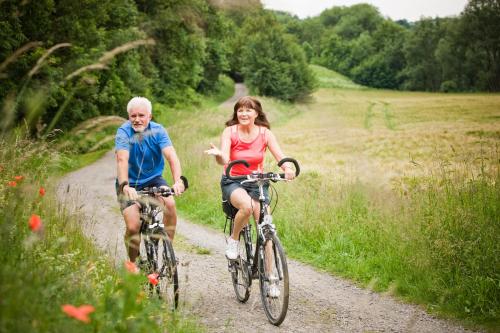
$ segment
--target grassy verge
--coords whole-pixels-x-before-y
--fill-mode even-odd
[[[19,137],[10,139],[2,138],[0,156],[0,259],[2,263],[0,270],[0,332],[7,332],[166,332],[197,332],[202,329],[193,320],[180,313],[172,314],[164,302],[149,296],[144,287],[147,283],[145,276],[132,274],[122,268],[116,270],[103,253],[99,252],[82,233],[78,225],[83,222],[79,216],[72,215],[60,208],[55,198],[54,189],[47,178],[55,172],[64,158],[42,142],[34,142]],[[64,305],[73,305],[73,318],[63,311]],[[81,305],[90,305],[92,310],[87,317],[81,311]]]

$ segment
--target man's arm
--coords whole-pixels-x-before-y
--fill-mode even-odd
[[[181,179],[182,172],[180,162],[173,146],[168,146],[162,149],[162,153],[165,159],[168,161],[174,182],[172,186],[176,195],[180,194],[185,190],[184,185]]]
[[[129,152],[125,150],[117,150],[116,153],[117,169],[117,173],[118,183],[120,184],[124,182],[124,181],[128,181],[128,168]]]
[[[128,175],[128,171],[129,151],[125,150],[116,150],[117,172],[117,177],[119,185],[129,181]],[[130,187],[128,184],[122,187],[123,194],[127,195],[130,200],[136,200],[138,196],[134,188]]]

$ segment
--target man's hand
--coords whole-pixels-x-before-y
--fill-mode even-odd
[[[172,188],[174,191],[175,195],[179,195],[184,192],[185,189],[184,184],[182,180],[178,180],[173,184]]]
[[[127,196],[129,199],[130,200],[137,200],[139,197],[137,193],[135,188],[128,186],[130,185],[125,185],[123,188],[123,194]]]

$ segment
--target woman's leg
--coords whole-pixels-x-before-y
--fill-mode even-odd
[[[239,240],[239,235],[244,226],[249,223],[249,219],[252,214],[252,199],[244,189],[238,188],[233,191],[230,196],[230,201],[233,206],[239,210],[235,216],[233,230],[231,236],[232,240]]]

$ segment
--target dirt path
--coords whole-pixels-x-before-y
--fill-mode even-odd
[[[222,232],[209,229],[181,219],[178,224],[178,232],[190,243],[210,250],[210,254],[197,254],[192,251],[176,251],[180,262],[179,271],[181,279],[181,299],[185,310],[196,315],[209,332],[349,332],[467,332],[467,330],[447,321],[437,319],[427,314],[418,307],[402,303],[389,296],[356,287],[352,283],[315,270],[308,266],[294,261],[289,260],[290,280],[290,303],[288,315],[281,327],[277,328],[268,323],[262,308],[259,297],[258,282],[254,283],[250,299],[246,304],[240,304],[235,298],[223,253],[225,242]],[[89,166],[67,175],[61,180],[58,190],[59,199],[70,209],[79,211],[86,216],[87,222],[82,227],[85,233],[90,237],[120,265],[126,258],[123,241],[124,227],[118,208],[114,191],[115,168],[114,153],[110,151],[100,160]],[[245,94],[246,89],[242,85],[236,94]]]

